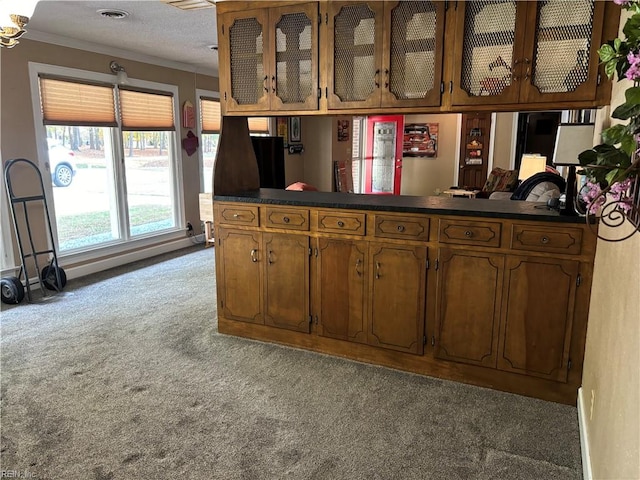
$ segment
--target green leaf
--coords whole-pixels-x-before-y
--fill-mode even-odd
[[[633,153],[636,149],[637,147],[636,142],[632,134],[627,134],[620,142],[622,150],[631,157]]]
[[[611,116],[614,118],[622,120],[627,120],[633,117],[640,115],[640,104],[636,104],[625,102],[617,107],[612,113]]]
[[[613,145],[620,143],[627,134],[627,129],[625,125],[616,125],[606,129],[602,131],[602,136],[603,140],[606,144]]]
[[[605,179],[608,185],[612,185],[612,184],[617,182],[618,181],[624,180],[625,176],[624,175],[624,170],[620,169],[615,169],[610,171],[606,174]]]
[[[635,45],[640,37],[640,13],[634,13],[626,22],[623,28],[623,32],[626,36],[628,42]]]
[[[613,50],[614,48],[615,52],[619,52],[622,42],[623,41],[619,38],[615,38],[614,41]]]
[[[598,53],[602,62],[608,62],[613,59],[616,58],[616,53],[614,49],[611,45],[607,44],[605,44],[601,46],[601,47],[598,51]]]
[[[611,79],[616,71],[617,60],[613,59],[605,63],[605,72],[607,76],[607,77]]]
[[[579,158],[580,165],[585,166],[591,164],[595,164],[597,161],[597,154],[595,150],[591,149],[592,150],[588,150],[581,152],[578,156],[578,160]]]

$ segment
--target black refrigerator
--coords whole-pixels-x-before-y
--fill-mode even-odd
[[[261,188],[266,188],[285,189],[285,184],[284,145],[282,137],[251,136],[252,141],[257,160],[259,172]]]

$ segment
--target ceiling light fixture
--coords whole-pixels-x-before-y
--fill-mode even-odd
[[[109,67],[111,72],[117,75],[117,83],[120,85],[125,85],[129,83],[128,77],[124,67],[119,64],[115,61],[110,61]]]
[[[129,14],[127,11],[115,9],[100,9],[96,11],[102,16],[110,19],[114,19],[116,20],[125,18],[129,16]]]
[[[7,48],[12,48],[19,43],[18,39],[23,36],[26,32],[24,28],[28,23],[34,11],[39,0],[0,0],[0,46]]]

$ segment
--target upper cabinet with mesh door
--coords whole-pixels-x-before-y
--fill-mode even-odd
[[[483,105],[552,103],[559,102],[592,102],[596,100],[599,75],[597,50],[601,44],[606,2],[591,0],[553,0],[533,2],[482,0],[456,3],[455,51],[459,53],[460,60],[455,62],[451,82],[451,105]]]
[[[242,112],[294,112],[308,110],[318,110],[319,91],[318,78],[318,43],[319,7],[317,2],[293,4],[248,10],[232,11],[221,13],[227,5],[219,3],[218,28],[221,102],[225,113]],[[275,4],[286,2],[269,2]]]
[[[328,3],[327,26],[327,101],[329,109],[397,107],[431,107],[440,105],[445,15],[445,3],[436,1],[408,2],[404,1],[370,2],[339,1]]]

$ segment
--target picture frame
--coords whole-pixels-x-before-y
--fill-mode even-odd
[[[301,125],[299,116],[289,117],[289,141],[292,143],[296,143],[301,142]]]

